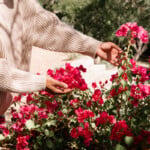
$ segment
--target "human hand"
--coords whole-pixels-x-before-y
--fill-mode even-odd
[[[116,66],[118,66],[120,62],[119,61],[119,54],[123,53],[122,52],[122,50],[115,44],[111,42],[105,42],[101,44],[98,49],[96,53],[101,59],[103,59]]]
[[[47,75],[46,82],[46,86],[47,90],[52,92],[62,94],[67,93],[72,91],[72,89],[69,89],[67,85],[63,82],[61,82],[52,78],[48,76]]]

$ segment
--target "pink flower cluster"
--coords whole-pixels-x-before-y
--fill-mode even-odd
[[[94,89],[94,92],[92,96],[92,101],[94,102],[98,102],[101,106],[104,102],[102,96],[102,94],[100,89]]]
[[[150,78],[150,72],[148,75],[148,69],[142,66],[136,66],[136,63],[134,59],[130,59],[130,63],[132,64],[131,68],[131,72],[132,70],[133,74],[136,74],[140,76],[140,77],[139,81],[142,82],[148,81]]]
[[[86,84],[84,79],[82,79],[81,72],[82,70],[82,72],[86,72],[86,69],[81,65],[78,67],[74,67],[72,66],[68,63],[66,63],[65,66],[65,68],[56,69],[56,70],[54,73],[53,71],[49,69],[47,72],[47,74],[54,78],[55,79],[63,82],[67,84],[68,86],[68,88],[77,88],[83,91],[87,89],[87,84]]]
[[[83,122],[84,128],[80,126],[79,125],[76,129],[75,126],[73,129],[72,127],[71,133],[71,137],[76,138],[76,139],[80,137],[80,136],[83,137],[84,137],[84,143],[87,147],[88,146],[90,145],[90,141],[92,141],[93,132],[89,130],[89,123],[88,122],[84,122],[84,124]]]
[[[87,120],[85,119],[92,118],[95,116],[93,112],[89,110],[83,110],[80,106],[79,108],[75,110],[75,113],[77,116],[78,123],[82,123],[84,127],[84,128],[80,126],[79,125],[76,129],[75,126],[73,129],[72,127],[71,134],[70,133],[71,137],[76,138],[76,140],[79,136],[84,137],[84,143],[87,147],[88,146],[90,145],[90,141],[92,141],[93,132],[91,131],[90,131],[89,127],[89,123],[85,121]]]
[[[79,102],[80,101],[76,98],[71,100],[70,101],[70,105],[74,107],[78,106]]]
[[[126,123],[126,121],[125,120],[121,120],[121,121],[116,122],[113,127],[111,133],[110,139],[114,140],[121,141],[121,140],[125,135],[128,136],[132,136],[131,130]]]
[[[17,137],[17,141],[16,150],[29,150],[29,148],[27,148],[28,144],[27,140],[31,139],[30,138],[30,136],[26,135],[28,136],[19,136]]]
[[[149,81],[150,77],[150,73],[148,73],[148,69],[142,66],[136,66],[136,62],[132,59],[131,58],[130,62],[132,66],[131,65],[131,70],[133,74],[138,75],[138,78],[135,80],[139,82],[138,84],[133,84],[131,85],[130,96],[135,99],[130,102],[133,104],[136,108],[138,105],[139,100],[142,100],[150,95],[150,85],[145,84],[144,85],[145,81]]]
[[[133,39],[137,38],[141,40],[143,43],[147,43],[148,41],[148,33],[142,26],[138,26],[136,22],[128,22],[128,23],[121,25],[121,27],[117,30],[116,35],[116,36],[120,37],[121,36],[127,36],[130,30],[131,34],[131,41],[135,41]]]
[[[96,126],[103,125],[112,124],[116,123],[116,120],[114,116],[112,115],[108,115],[108,113],[104,111],[105,112],[99,113],[100,115],[100,117],[96,118]]]
[[[24,136],[25,127],[26,123],[29,119],[34,120],[35,122],[40,124],[40,120],[41,121],[48,118],[48,114],[53,112],[53,111],[57,106],[58,104],[55,102],[57,101],[53,102],[46,101],[45,104],[46,105],[43,105],[44,108],[41,107],[41,108],[36,105],[32,104],[24,105],[20,107],[20,111],[18,113],[16,110],[12,109],[12,113],[11,111],[14,120],[17,120],[11,126],[12,131],[14,131],[18,133],[17,140],[16,149],[19,150],[29,150],[28,145],[28,140],[33,136],[32,133],[28,135]],[[3,129],[3,133],[4,135],[9,134],[8,129],[4,128]],[[57,115],[62,116],[62,114],[59,110]],[[35,114],[37,114],[38,117],[35,121]],[[30,97],[33,99],[31,95],[30,93]],[[28,95],[27,98],[28,100]]]
[[[133,98],[138,100],[141,99],[142,100],[146,97],[150,95],[150,85],[147,85],[139,83],[138,85],[133,85],[131,86],[131,90],[130,94],[132,98],[133,96]]]
[[[75,110],[75,115],[76,113],[77,117],[79,123],[83,123],[85,119],[94,117],[94,113],[92,111],[88,110],[83,110],[80,106],[79,108]]]
[[[142,130],[141,130],[139,135],[134,137],[134,144],[136,145],[142,142],[144,142],[144,141],[146,138],[149,145],[150,143],[150,131]]]
[[[17,120],[13,125],[12,123],[12,128],[14,131],[21,132],[23,130],[23,126],[24,127],[27,120],[34,118],[34,113],[37,112],[40,119],[45,118],[47,118],[47,114],[45,117],[44,113],[44,109],[38,107],[38,106],[32,104],[30,105],[25,105],[20,107],[20,111],[18,112],[17,112],[14,110],[12,110],[12,114],[13,118]]]
[[[7,125],[1,124],[0,125],[0,129],[5,137],[7,137],[9,135],[9,131],[6,126]]]

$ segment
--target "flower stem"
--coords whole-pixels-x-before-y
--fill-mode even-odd
[[[127,57],[130,50],[130,45],[131,47],[130,43],[131,42],[129,42],[127,50]]]

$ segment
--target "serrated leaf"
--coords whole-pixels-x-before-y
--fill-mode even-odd
[[[26,124],[26,127],[30,130],[33,128],[35,128],[35,125],[33,121],[29,119],[28,121],[27,119],[25,126]]]

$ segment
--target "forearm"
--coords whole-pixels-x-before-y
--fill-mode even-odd
[[[54,51],[65,52],[70,52],[79,53],[91,56],[91,57],[95,57],[96,52],[101,42],[91,37],[85,35],[80,32],[79,32],[66,24],[61,22],[56,15],[43,9],[38,7],[39,11],[38,10],[35,16],[35,17],[33,37],[33,45],[39,47],[50,50]]]
[[[28,92],[32,92],[41,90],[45,89],[46,83],[46,77],[42,75],[37,75],[27,72],[19,70],[8,65],[7,61],[4,59],[0,59],[0,91],[7,91],[21,93]]]

